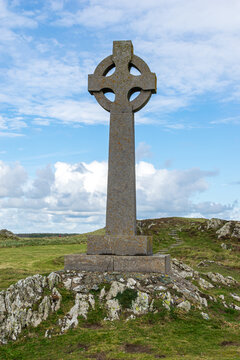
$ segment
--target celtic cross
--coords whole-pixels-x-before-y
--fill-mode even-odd
[[[106,110],[110,112],[110,130],[109,149],[108,172],[107,206],[106,221],[106,235],[136,235],[136,203],[135,158],[134,113],[146,105],[153,93],[156,93],[156,75],[150,72],[148,65],[140,58],[133,54],[133,47],[131,41],[113,41],[113,55],[107,57],[97,66],[94,73],[88,77],[88,89],[91,94],[94,95],[99,104]],[[115,100],[111,101],[104,95],[108,92],[115,93]],[[133,75],[129,72],[132,66],[141,73],[137,76]],[[135,99],[131,101],[131,96],[136,92],[140,93]],[[113,75],[107,76],[109,71],[115,68]]]

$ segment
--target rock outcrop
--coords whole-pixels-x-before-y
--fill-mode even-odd
[[[212,229],[216,230],[217,229],[218,229],[223,226],[226,222],[225,220],[215,218],[211,218],[213,219],[208,220],[206,224],[206,228],[207,230]]]
[[[1,231],[0,229],[0,240],[9,240],[7,239],[15,240],[19,240],[19,237],[10,231],[6,229],[2,229]]]
[[[217,229],[216,233],[219,239],[232,238],[239,239],[240,241],[240,222],[238,221],[227,221],[218,231]]]
[[[30,325],[35,327],[39,325],[42,321],[47,319],[50,313],[57,311],[60,307],[61,301],[61,295],[55,286],[58,282],[60,278],[59,274],[53,273],[47,277],[39,275],[34,275],[23,280],[19,280],[16,284],[12,285],[5,291],[0,291],[0,344],[5,344],[10,340],[16,340],[19,335],[22,331],[22,329]],[[45,295],[46,290],[51,290],[51,295]]]
[[[55,333],[59,335],[78,326],[80,318],[87,319],[91,312],[100,309],[104,315],[102,321],[115,321],[121,317],[127,321],[150,312],[155,313],[168,310],[188,312],[193,308],[199,310],[199,316],[209,320],[208,307],[210,302],[221,301],[224,307],[240,310],[240,297],[237,293],[231,292],[232,303],[226,300],[223,294],[216,298],[208,294],[210,289],[223,286],[234,288],[239,286],[238,282],[230,276],[226,277],[218,273],[200,273],[177,259],[172,260],[172,274],[168,276],[154,273],[150,274],[130,273],[106,273],[67,271],[54,272],[47,276],[35,275],[19,281],[4,291],[0,291],[0,344],[5,344],[12,340],[16,340],[24,328],[31,326],[36,327],[53,313],[61,308],[63,291],[71,294],[73,301],[69,310],[58,316]],[[52,337],[52,329],[47,329],[45,336]]]

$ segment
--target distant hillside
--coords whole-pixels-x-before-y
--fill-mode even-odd
[[[17,237],[24,238],[34,238],[57,237],[64,237],[78,235],[77,233],[20,233],[15,235],[19,236]]]

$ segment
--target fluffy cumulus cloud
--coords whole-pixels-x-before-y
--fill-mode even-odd
[[[104,226],[104,218],[106,198],[107,163],[95,161],[89,164],[83,163],[70,164],[61,162],[54,163],[54,167],[49,165],[44,168],[38,170],[34,179],[30,179],[21,165],[17,164],[12,167],[2,162],[0,164],[0,227],[6,227],[18,232],[25,231],[31,232],[34,231],[86,231],[100,226]]]
[[[17,197],[23,195],[23,187],[25,183],[27,180],[27,174],[23,167],[19,164],[9,165],[0,160],[0,199],[6,197],[10,198]]]
[[[220,214],[230,209],[225,205],[208,202],[202,203],[195,203],[193,200],[194,196],[200,193],[207,191],[209,185],[206,179],[207,177],[216,176],[216,172],[204,171],[197,168],[186,170],[179,170],[157,169],[151,164],[146,162],[141,161],[136,167],[137,177],[137,193],[139,213],[140,217],[172,216],[176,215],[181,216],[186,216],[190,213],[201,213],[201,216],[211,216],[211,214]]]
[[[58,162],[51,166],[50,165],[38,170],[34,179],[30,179],[23,167],[19,164],[10,165],[0,162],[0,228],[5,227],[17,232],[42,232],[46,231],[59,232],[82,232],[96,229],[105,225],[105,215],[107,180],[107,163],[94,161],[90,163],[81,162],[73,164]],[[197,204],[193,199],[196,194],[207,191],[208,186],[207,177],[217,175],[213,172],[203,171],[199,169],[179,170],[157,169],[150,163],[141,161],[136,165],[137,183],[137,205],[139,218],[169,216],[208,216],[229,217],[231,213],[237,216],[237,207],[231,207],[216,203],[206,202]]]

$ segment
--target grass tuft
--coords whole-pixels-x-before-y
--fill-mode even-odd
[[[134,289],[127,288],[129,289],[125,289],[122,293],[119,292],[116,297],[116,298],[119,302],[119,303],[123,309],[127,309],[131,308],[133,302],[136,300],[137,296],[137,291]]]

